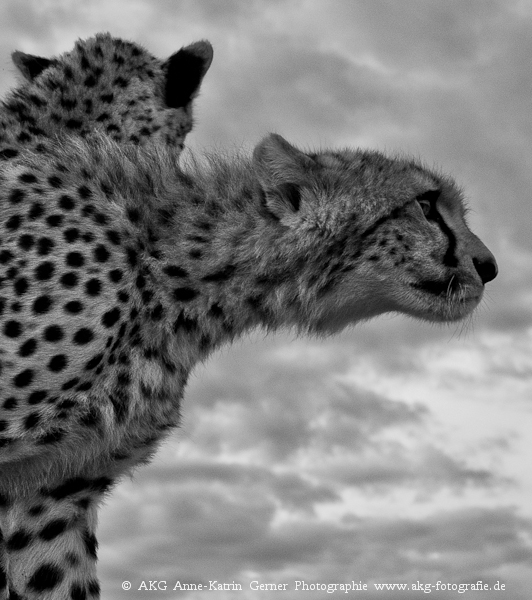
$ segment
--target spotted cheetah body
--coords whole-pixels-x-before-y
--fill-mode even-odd
[[[178,149],[120,147],[105,137],[95,135],[89,140],[69,139],[53,144],[45,155],[34,150],[23,151],[0,172],[0,194],[4,199],[0,221],[0,363],[0,484],[1,528],[5,541],[7,582],[14,597],[56,599],[97,597],[95,525],[98,502],[120,476],[149,459],[164,436],[179,423],[180,402],[190,370],[217,347],[256,327],[296,327],[301,333],[328,334],[360,320],[393,310],[435,322],[464,319],[479,304],[485,284],[497,275],[494,257],[466,226],[461,195],[452,181],[409,160],[389,158],[379,153],[347,150],[304,154],[274,134],[259,144],[252,157],[197,159],[182,171],[176,161]]]

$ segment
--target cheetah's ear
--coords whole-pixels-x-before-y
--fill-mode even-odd
[[[290,144],[281,136],[277,134],[270,134],[257,145],[253,154],[253,162],[263,193],[263,206],[273,217],[287,225],[295,222],[301,203],[301,186],[307,180],[306,173],[316,165],[314,160]]]
[[[196,96],[203,78],[211,64],[213,56],[213,48],[207,40],[196,42],[179,50],[164,63],[163,68],[166,74],[165,97],[167,105],[171,108],[186,107]]]
[[[14,51],[11,56],[14,63],[25,79],[31,82],[54,62],[53,60],[25,53],[18,51]]]

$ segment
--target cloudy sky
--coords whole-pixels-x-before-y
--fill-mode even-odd
[[[532,202],[532,2],[528,0],[194,0],[3,0],[0,4],[0,92],[16,84],[9,55],[14,48],[48,56],[71,49],[75,40],[103,30],[141,43],[160,58],[197,39],[210,39],[216,54],[196,107],[197,127],[188,140],[190,147],[254,145],[266,132],[276,131],[301,146],[358,146],[409,152],[453,174],[466,191],[472,210],[469,222],[497,257],[500,269],[471,325],[439,328],[390,315],[325,341],[257,335],[219,353],[194,373],[185,403],[183,428],[163,447],[154,462],[120,485],[101,513],[100,566],[104,599],[115,600],[152,597],[136,590],[143,580],[166,580],[169,590],[157,592],[156,598],[284,598],[325,598],[325,592],[296,592],[294,583],[368,583],[368,591],[347,597],[410,599],[420,594],[375,590],[374,583],[504,583],[505,592],[432,591],[432,599],[457,598],[527,600],[532,590]],[[170,592],[176,583],[240,582],[242,592]],[[288,584],[286,593],[250,591],[252,581]],[[123,580],[132,581],[133,591],[121,590]]]

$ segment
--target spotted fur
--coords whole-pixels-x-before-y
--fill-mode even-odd
[[[36,151],[23,152],[1,171],[0,262],[0,520],[4,546],[4,579],[12,597],[51,600],[98,597],[95,526],[98,502],[121,476],[150,458],[163,436],[179,424],[180,401],[191,369],[212,351],[253,328],[295,327],[302,332],[327,334],[360,320],[393,310],[431,321],[451,321],[466,318],[480,302],[485,284],[497,275],[495,258],[465,224],[461,195],[453,181],[411,160],[389,158],[379,153],[348,150],[303,153],[275,134],[259,143],[252,157],[210,157],[193,160],[182,170],[177,164],[175,149],[163,147],[120,147],[105,137],[57,142],[44,157]]]
[[[192,106],[202,80],[212,61],[212,46],[206,41],[197,42],[181,49],[164,61],[156,58],[139,45],[113,37],[109,34],[99,34],[92,38],[78,41],[73,50],[53,58],[45,58],[16,51],[11,57],[23,77],[23,83],[0,104],[0,161],[15,158],[21,149],[29,147],[40,153],[46,152],[52,139],[60,135],[75,135],[84,137],[95,131],[103,133],[122,143],[143,144],[149,142],[166,143],[181,149],[186,135],[193,129]]]

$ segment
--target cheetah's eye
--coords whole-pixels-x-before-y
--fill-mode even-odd
[[[416,199],[422,210],[424,215],[427,219],[434,219],[436,215],[436,202],[440,195],[440,190],[430,190],[417,196]]]
[[[423,213],[427,218],[429,217],[431,213],[432,207],[431,203],[427,200],[418,200],[418,202],[422,209]]]

